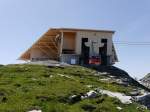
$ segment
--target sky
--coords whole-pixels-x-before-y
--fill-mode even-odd
[[[142,42],[150,42],[150,0],[0,0],[0,52],[1,50],[0,59],[0,64],[9,64],[15,62],[18,57],[28,48],[44,33],[51,27],[58,27],[80,28],[110,30],[115,30],[116,32],[113,37],[113,41]],[[145,75],[150,72],[150,45],[145,45],[141,46],[137,45],[126,45],[114,44],[117,51],[119,62],[115,66],[119,67],[125,70],[133,77],[141,78]]]

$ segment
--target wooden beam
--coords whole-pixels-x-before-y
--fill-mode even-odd
[[[55,54],[58,54],[58,52],[59,51],[55,50],[49,46],[41,46],[37,45],[37,46],[32,47],[35,48],[43,48],[43,49],[47,48]],[[49,52],[49,51],[48,50],[48,52]]]
[[[50,57],[50,54],[46,51],[40,47],[38,48],[49,57]]]
[[[55,47],[55,45],[53,44],[44,44],[40,43],[33,46],[51,46]]]
[[[37,43],[41,44],[55,44],[55,42],[51,42],[42,41]]]
[[[50,58],[52,57],[50,56],[55,57],[53,54],[50,54],[46,51],[40,47],[38,47],[40,50]]]
[[[55,42],[54,45],[57,50],[58,50],[58,48],[56,44],[55,39],[53,41],[52,38],[49,39],[53,42],[54,41]],[[56,39],[57,34],[55,37]]]
[[[63,42],[64,34],[65,33],[61,32],[61,37],[60,50],[59,54],[60,53],[59,55],[61,56],[63,47]]]
[[[45,44],[49,44],[51,46],[55,46],[55,47],[58,51],[58,47],[55,41],[53,40],[51,39],[53,38],[49,38],[49,39],[42,41],[38,42],[38,44],[42,44],[41,43]],[[51,45],[52,44],[54,45]]]
[[[58,55],[58,51],[55,50],[48,46],[46,47],[49,48],[54,54]]]

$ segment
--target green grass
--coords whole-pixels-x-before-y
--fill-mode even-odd
[[[106,95],[101,95],[97,98],[91,99],[86,99],[74,104],[71,104],[67,102],[68,97],[75,94],[79,94],[88,92],[92,88],[88,88],[87,85],[93,85],[93,88],[97,88],[97,87],[108,90],[128,94],[133,88],[132,86],[126,87],[113,83],[107,82],[103,82],[99,81],[100,78],[104,78],[104,76],[94,76],[96,71],[82,67],[77,66],[60,68],[59,67],[49,68],[44,66],[34,65],[9,65],[5,66],[0,66],[0,112],[25,112],[32,109],[40,109],[44,112],[120,112],[115,107],[119,106],[123,108],[122,112],[142,112],[136,108],[141,106],[135,103],[128,105],[124,105],[118,100],[114,98],[109,97]],[[90,111],[86,110],[87,107],[92,108]],[[148,112],[147,110],[143,110],[143,112]],[[65,75],[69,77],[60,76]]]

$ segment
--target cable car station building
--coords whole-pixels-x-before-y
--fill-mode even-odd
[[[87,64],[106,65],[111,65],[115,64],[118,60],[115,48],[113,42],[112,38],[114,33],[116,32],[112,31],[104,30],[86,29],[82,29],[66,28],[51,28],[28,49],[19,57],[20,60],[37,61],[56,60],[62,62],[64,62],[70,64]]]

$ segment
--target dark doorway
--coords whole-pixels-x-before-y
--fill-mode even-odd
[[[85,42],[88,42],[88,38],[82,38],[81,52],[81,59],[83,64],[89,64],[89,47],[85,46]]]
[[[99,54],[101,57],[101,65],[107,65],[107,39],[102,39],[101,42],[104,43],[104,46],[99,48]]]

